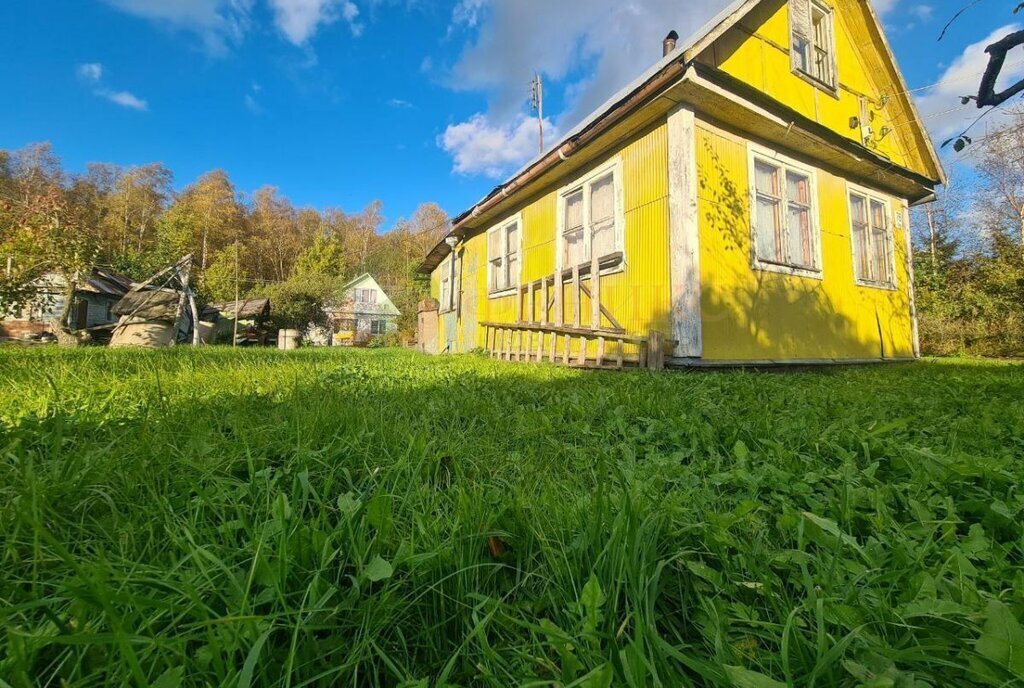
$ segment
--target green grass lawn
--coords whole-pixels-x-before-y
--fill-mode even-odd
[[[1011,686],[1024,674],[1024,365],[947,362],[801,373],[594,373],[390,351],[71,350],[0,349],[0,687],[15,686],[662,686]]]

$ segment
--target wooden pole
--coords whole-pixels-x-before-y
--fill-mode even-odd
[[[599,262],[597,253],[592,246],[591,267],[590,277],[591,281],[591,328],[596,330],[600,329],[601,317],[601,298],[600,281]]]
[[[563,304],[564,296],[564,285],[560,270],[554,274],[555,304],[555,324],[560,326],[565,325]]]
[[[232,346],[237,348],[238,338],[238,324],[240,316],[240,308],[239,303],[240,297],[239,274],[239,249],[238,242],[236,239],[235,246],[235,295],[233,331],[233,337]]]
[[[650,370],[659,371],[664,369],[664,350],[663,346],[664,340],[662,333],[652,329],[649,333],[648,344],[649,349],[647,362]]]
[[[579,328],[581,324],[581,288],[579,265],[573,267],[572,275],[573,285],[574,315],[573,326]]]

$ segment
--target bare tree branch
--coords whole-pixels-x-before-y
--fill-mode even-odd
[[[956,12],[943,28],[938,39],[940,42],[948,30],[957,19],[968,10],[981,2],[981,0],[974,0]]]

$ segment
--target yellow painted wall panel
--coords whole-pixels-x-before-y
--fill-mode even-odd
[[[748,143],[740,138],[706,126],[697,126],[697,138],[704,358],[712,360],[755,360],[885,358],[913,356],[912,329],[903,231],[894,229],[897,290],[887,290],[857,286],[854,277],[846,181],[819,169],[816,173],[822,256],[822,279],[786,275],[757,269],[752,266],[749,185]],[[894,199],[892,209],[902,213],[902,206]]]
[[[816,172],[823,264],[822,280],[754,270],[751,261],[748,140],[700,121],[696,135],[704,356],[708,360],[771,360],[911,357],[913,350],[903,229],[895,231],[897,290],[883,290],[856,286],[853,273],[846,181],[822,170]],[[625,262],[619,271],[602,277],[602,302],[629,334],[645,335],[651,328],[670,333],[671,295],[667,125],[661,124],[594,162],[594,167],[621,158]],[[516,322],[518,313],[516,296],[490,298],[487,291],[487,234],[481,231],[459,247],[462,264],[462,305],[457,326],[457,350],[466,351],[485,345],[483,328],[472,326],[473,322]],[[554,274],[556,264],[558,185],[522,204],[523,284]],[[572,323],[574,303],[570,285],[564,286],[565,322]],[[439,273],[449,265],[444,261],[431,277],[432,292],[439,298]],[[580,324],[590,324],[590,302],[582,297]],[[450,339],[444,314],[439,328],[442,342]],[[614,356],[615,342],[607,342],[606,356]],[[538,314],[542,302],[539,290],[533,298]],[[637,355],[634,347],[627,347],[627,355]],[[523,298],[527,319],[531,313]],[[903,207],[894,199],[893,210]]]

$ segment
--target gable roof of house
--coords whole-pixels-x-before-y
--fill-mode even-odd
[[[699,54],[765,0],[731,0],[724,8],[690,36],[677,42],[675,49],[666,55],[610,98],[592,113],[553,144],[548,152],[538,155],[510,177],[506,182],[495,187],[475,205],[452,220],[452,230],[428,253],[418,271],[428,275],[451,251],[444,239],[448,236],[462,237],[461,227],[480,213],[480,209],[510,196],[520,185],[520,181],[541,169],[568,160],[563,149],[572,146],[570,154],[580,145],[585,145],[587,134],[618,113],[624,115],[643,106],[654,97],[646,92],[653,86],[661,86],[662,79],[680,77]],[[895,58],[877,17],[872,8],[868,6],[871,28],[880,38],[889,60],[895,65]],[[899,96],[908,102],[908,107],[917,125],[923,130],[920,116],[898,67],[895,71],[903,92]],[[945,183],[945,176],[942,166],[929,137],[925,134],[925,147],[938,178],[930,181]],[[866,158],[874,155],[865,148]]]

